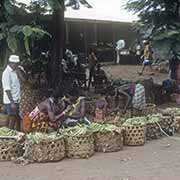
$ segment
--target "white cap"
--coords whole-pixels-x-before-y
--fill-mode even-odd
[[[18,63],[20,62],[19,56],[15,55],[11,55],[9,58],[9,62]]]

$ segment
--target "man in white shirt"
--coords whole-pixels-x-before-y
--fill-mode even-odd
[[[116,45],[117,45],[115,49],[117,54],[116,64],[119,64],[120,62],[120,54],[121,50],[125,47],[125,41],[120,39],[121,40],[117,41]]]
[[[8,116],[7,126],[11,129],[15,129],[16,126],[17,130],[20,130],[20,124],[19,111],[20,93],[20,82],[16,71],[18,67],[19,61],[20,63],[19,56],[13,55],[12,54],[9,58],[9,62],[7,66],[3,72],[2,77],[3,96],[3,101],[5,105]]]

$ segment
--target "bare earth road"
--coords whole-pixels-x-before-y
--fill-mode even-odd
[[[70,160],[66,159],[58,163],[36,164],[32,164],[25,166],[14,164],[11,162],[0,162],[0,180],[180,180],[180,137],[174,137],[174,139],[164,138],[157,140],[147,142],[144,146],[138,147],[124,147],[124,150],[119,152],[106,154],[100,153],[96,154],[91,158],[87,160]]]
[[[143,76],[139,76],[138,73],[141,69],[141,66],[139,65],[110,65],[108,66],[104,66],[103,68],[106,72],[108,76],[112,76],[114,80],[115,79],[121,78],[127,80],[131,80],[136,81],[140,79],[152,77],[156,83],[160,83],[164,80],[168,78],[168,74],[164,73],[160,73],[156,71],[155,70],[155,75],[151,76],[149,74],[149,70],[147,66],[147,70],[145,70],[145,71]]]

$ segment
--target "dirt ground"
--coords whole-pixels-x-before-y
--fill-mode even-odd
[[[121,151],[114,153],[109,153],[105,154],[101,153],[96,153],[94,156],[87,160],[74,160],[64,159],[63,161],[56,163],[36,164],[32,164],[25,166],[15,164],[12,162],[0,162],[0,180],[63,180],[131,180],[180,180],[180,137],[165,137],[159,140],[149,141],[143,146],[137,147],[124,147],[123,151]],[[107,66],[103,68],[109,73],[109,72],[116,78],[131,79],[135,80],[139,79],[139,75],[136,73],[140,70],[140,66]],[[161,82],[162,80],[167,78],[167,74],[162,74],[156,73],[154,81]],[[149,75],[146,73],[145,78]]]
[[[0,163],[0,179],[3,180],[54,180],[58,179],[69,180],[179,180],[180,178],[180,137],[173,137],[173,139],[169,138],[163,138],[159,140],[149,141],[144,146],[138,147],[124,147],[123,151],[121,151],[114,153],[106,153],[108,154],[98,153],[94,155],[94,156],[87,160],[70,160],[66,159],[61,162],[57,163],[35,164],[31,164],[26,166],[18,165],[14,164],[11,162]]]
[[[144,72],[144,74],[143,76],[139,76],[138,73],[141,69],[141,66],[137,65],[138,66],[126,65],[110,65],[108,66],[103,66],[103,68],[109,77],[113,77],[113,79],[116,79],[121,78],[127,80],[131,80],[136,81],[140,79],[152,77],[156,83],[161,83],[162,81],[163,80],[168,78],[168,74],[164,73],[160,73],[156,71],[155,70],[155,75],[151,76],[149,74],[149,70],[147,66],[147,68]]]

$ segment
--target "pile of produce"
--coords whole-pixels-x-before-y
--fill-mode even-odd
[[[12,136],[16,136],[17,134],[18,133],[14,130],[9,129],[5,127],[1,127],[0,130],[0,136],[10,136],[8,137]]]
[[[121,129],[114,125],[110,124],[102,124],[95,123],[91,124],[90,128],[92,132],[96,133],[97,132],[112,132],[121,133]]]
[[[152,115],[148,115],[146,120],[146,124],[151,124],[160,122],[161,120],[162,115],[160,114],[154,114]]]
[[[144,117],[132,117],[134,118],[129,118],[122,124],[125,126],[130,126],[145,125],[146,123],[146,119],[148,118]]]
[[[179,114],[180,116],[180,108],[172,107],[174,108],[167,108],[164,110],[162,110],[162,113],[165,115],[174,115]]]
[[[63,135],[68,136],[79,136],[87,134],[92,132],[90,128],[88,127],[90,126],[82,125],[77,125],[77,126],[64,129],[63,131]]]
[[[30,133],[26,135],[27,140],[32,143],[35,144],[39,144],[41,142],[45,140],[54,140],[62,138],[62,136],[57,136],[57,133],[52,133],[48,134],[36,132],[34,133]]]

